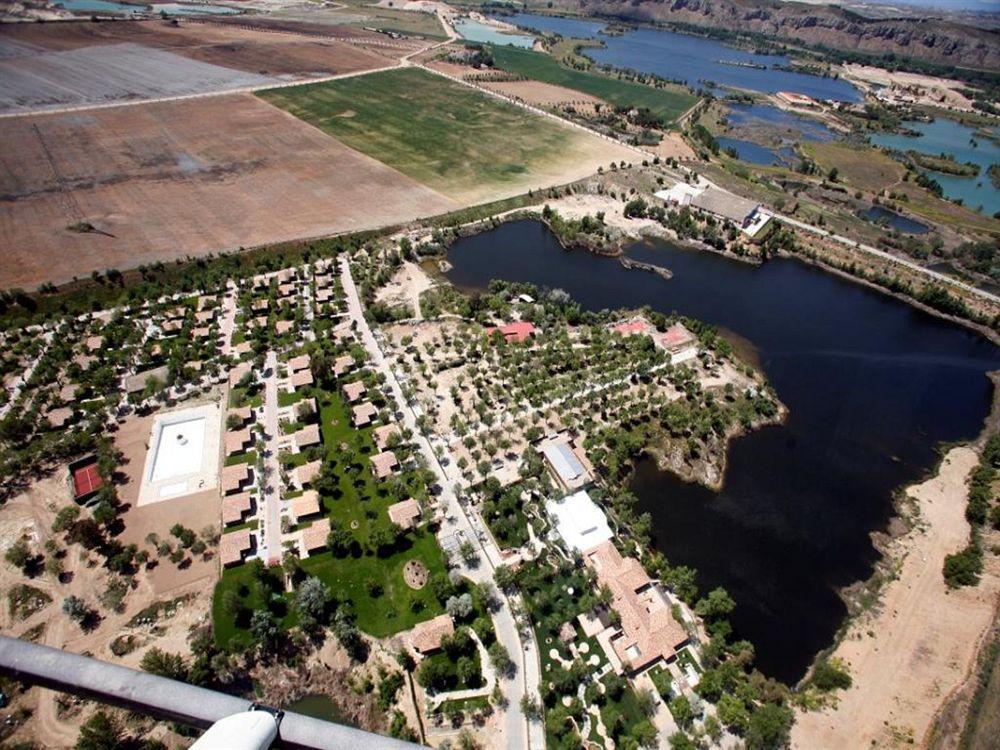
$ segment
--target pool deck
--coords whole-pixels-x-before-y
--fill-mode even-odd
[[[151,429],[137,504],[142,506],[213,489],[218,486],[219,476],[222,412],[218,402],[165,412],[156,416]],[[190,436],[188,445],[198,448],[196,453],[164,443],[164,439],[179,438],[177,426],[186,423],[199,432]]]

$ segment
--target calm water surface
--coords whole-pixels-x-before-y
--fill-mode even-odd
[[[933,317],[886,296],[792,260],[774,260],[759,269],[711,254],[680,249],[661,242],[632,246],[629,255],[671,268],[674,279],[623,269],[615,261],[580,252],[564,252],[540,223],[519,221],[455,243],[449,252],[450,281],[463,288],[482,288],[493,277],[564,289],[590,310],[648,305],[665,312],[676,311],[731,330],[756,345],[760,362],[790,413],[787,423],[758,431],[733,443],[725,486],[719,494],[682,482],[645,461],[638,465],[632,486],[642,509],[653,516],[656,542],[672,562],[697,567],[703,590],[725,585],[739,605],[731,620],[739,635],[754,642],[763,672],[787,681],[798,681],[817,652],[829,645],[846,613],[836,589],[869,576],[877,557],[868,534],[885,527],[891,515],[893,490],[922,476],[936,462],[935,445],[977,435],[992,393],[985,372],[1000,367],[1000,351],[982,337]]]
[[[886,223],[891,227],[905,233],[922,234],[930,231],[930,227],[920,222],[916,221],[880,206],[872,206],[860,213],[861,217],[873,223],[880,224]]]
[[[536,38],[528,34],[505,33],[495,27],[475,21],[469,18],[464,18],[454,23],[454,27],[463,39],[476,42],[519,47],[527,49],[532,49]]]
[[[932,122],[905,122],[906,128],[920,132],[919,137],[885,133],[873,134],[870,139],[872,143],[901,151],[913,150],[929,155],[950,154],[960,163],[971,162],[979,165],[980,171],[976,177],[964,177],[931,171],[927,173],[941,184],[944,193],[947,197],[962,200],[967,207],[992,215],[1000,210],[1000,190],[994,187],[987,173],[989,165],[1000,163],[1000,145],[995,141],[977,134],[975,130],[949,119],[939,118]]]
[[[774,69],[775,65],[788,65],[790,61],[786,56],[756,54],[730,47],[716,40],[654,29],[642,28],[616,36],[601,34],[604,24],[593,22],[520,13],[512,16],[504,16],[504,20],[532,30],[557,33],[566,37],[602,39],[605,48],[589,48],[583,52],[599,63],[655,74],[668,79],[681,80],[698,89],[704,79],[718,84],[762,92],[793,91],[817,98],[852,102],[862,100],[859,92],[846,81]],[[765,67],[764,69],[728,64],[733,62]]]

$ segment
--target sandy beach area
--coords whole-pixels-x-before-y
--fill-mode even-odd
[[[1000,587],[1000,565],[995,555],[985,555],[986,568],[979,586],[948,590],[942,577],[944,556],[965,547],[971,530],[964,516],[968,476],[978,461],[978,454],[970,447],[956,447],[947,453],[936,476],[907,490],[918,511],[913,530],[891,543],[890,554],[897,576],[883,587],[880,604],[854,620],[834,654],[848,664],[854,685],[837,695],[836,705],[817,712],[798,713],[792,735],[792,746],[804,750],[838,750],[842,748],[876,748],[926,745],[938,711],[952,693],[959,688],[971,672],[980,643],[993,618]]]

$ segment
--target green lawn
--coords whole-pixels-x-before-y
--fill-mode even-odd
[[[293,608],[289,607],[283,591],[280,573],[275,571],[268,571],[263,582],[255,581],[250,565],[242,565],[223,570],[220,580],[215,589],[213,599],[213,626],[216,643],[223,648],[238,648],[247,646],[252,642],[248,629],[250,612],[259,609],[270,609],[284,628],[292,627],[298,619]],[[243,602],[245,609],[241,620],[237,621],[226,613],[222,605],[223,597],[227,591],[235,591]]]
[[[387,506],[408,496],[426,500],[426,489],[418,472],[401,473],[387,481],[376,481],[367,458],[375,452],[371,429],[356,430],[350,425],[350,412],[339,394],[310,389],[319,404],[323,447],[315,452],[325,456],[325,470],[336,478],[330,483],[320,483],[322,504],[334,528],[349,530],[355,544],[339,558],[329,551],[302,560],[301,567],[306,574],[320,578],[329,588],[337,603],[351,602],[358,628],[375,637],[386,637],[444,612],[430,585],[416,591],[407,586],[402,575],[403,565],[412,558],[423,562],[432,577],[445,577],[444,557],[432,532],[425,528],[405,533],[393,548],[376,553],[369,541],[375,529],[390,527]],[[236,591],[250,610],[269,606],[285,628],[295,624],[295,611],[288,606],[290,599],[274,579],[271,589],[253,580],[248,564],[224,571],[214,595],[213,614],[217,644],[224,647],[238,647],[249,643],[248,622],[237,622],[220,606],[225,591]],[[308,454],[303,453],[282,457],[284,465],[301,464]],[[382,589],[374,596],[369,592],[372,582]]]
[[[564,67],[553,57],[547,54],[505,46],[491,46],[496,66],[534,80],[565,87],[597,97],[613,105],[630,108],[647,108],[667,125],[672,122],[696,103],[697,98],[682,87],[671,85],[661,89],[594,73],[579,71]]]
[[[459,201],[484,197],[499,188],[527,189],[578,163],[595,160],[596,140],[462,85],[412,67],[323,83],[257,92],[261,97],[342,140],[348,145]]]
[[[384,637],[412,628],[415,624],[443,613],[444,609],[434,596],[429,585],[416,592],[405,584],[402,574],[403,565],[410,559],[422,560],[428,566],[432,574],[444,573],[443,557],[433,534],[426,530],[407,533],[403,547],[386,558],[366,552],[337,559],[329,551],[303,560],[302,567],[310,575],[315,575],[327,584],[339,600],[349,599],[353,604],[359,628],[372,636]],[[367,589],[369,579],[380,583],[384,591],[377,597],[370,596]]]

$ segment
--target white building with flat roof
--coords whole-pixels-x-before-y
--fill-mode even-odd
[[[613,534],[608,525],[606,515],[591,499],[586,491],[582,490],[558,500],[554,500],[546,502],[546,509],[555,521],[556,530],[569,549],[582,553],[612,538]]]

